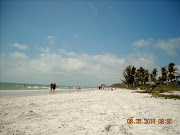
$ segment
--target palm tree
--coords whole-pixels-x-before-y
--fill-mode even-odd
[[[145,83],[149,81],[149,71],[144,69],[143,67],[140,67],[136,72],[134,76],[135,76],[136,80],[136,82],[142,83],[146,84]]]
[[[163,77],[159,77],[157,81],[156,80],[156,84],[162,84],[163,83],[162,78]]]
[[[167,81],[167,76],[168,72],[166,67],[162,67],[161,70],[161,79],[162,83],[165,81]]]
[[[175,80],[175,75],[174,75],[178,69],[175,67],[175,63],[169,63],[168,68],[168,73],[169,73],[168,77],[170,80],[171,83],[174,78]]]
[[[122,80],[123,82],[129,86],[129,85],[133,85],[134,83],[134,75],[136,71],[136,68],[134,66],[128,65],[130,66],[127,66],[123,72],[123,75],[125,80]]]
[[[145,71],[146,70],[142,67],[140,67],[137,71],[136,75],[140,83],[143,83],[143,75]]]
[[[143,79],[144,83],[148,82],[149,80],[149,74],[150,74],[148,70],[145,70]]]
[[[141,77],[139,69],[135,72],[135,74],[134,75],[136,84],[140,85],[138,84],[141,82],[141,78],[139,77]]]
[[[150,76],[152,82],[156,83],[157,70],[158,69],[154,68]]]

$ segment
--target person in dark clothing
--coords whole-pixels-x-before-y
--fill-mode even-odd
[[[54,83],[53,86],[53,91],[55,91],[56,87],[56,83]]]

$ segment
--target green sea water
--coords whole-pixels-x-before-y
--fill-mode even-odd
[[[15,83],[8,83],[0,82],[0,97],[9,96],[23,96],[34,95],[49,94],[50,92],[50,83],[49,85],[47,84],[31,84]],[[57,84],[57,86],[55,92],[58,93],[73,92],[77,92],[77,88],[80,86],[62,86]],[[81,89],[81,91],[83,91],[96,90],[96,88],[94,87],[80,87]]]

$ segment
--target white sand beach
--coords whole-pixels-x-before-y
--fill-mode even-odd
[[[180,100],[152,98],[150,94],[144,93],[132,93],[132,90],[118,89],[113,91],[107,90],[88,91],[84,92],[67,93],[63,93],[44,95],[37,96],[15,97],[4,97],[0,98],[0,134],[3,135],[73,135],[120,135],[176,135],[180,134]],[[128,124],[126,120],[131,118],[135,120],[140,118],[143,122],[145,118],[146,119],[156,119],[155,124]],[[157,119],[172,119],[174,123],[170,124],[159,124]]]

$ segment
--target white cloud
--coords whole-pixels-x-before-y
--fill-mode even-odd
[[[28,70],[25,68],[27,68],[27,64],[29,60],[28,56],[27,56],[23,53],[15,52],[13,53],[12,53],[1,55],[0,60],[1,61],[0,74],[1,74],[0,81],[18,82],[21,82],[26,79],[24,77],[23,79],[24,74],[22,73],[26,72],[27,74]],[[26,76],[27,78],[29,77],[27,76]]]
[[[28,58],[25,54],[16,52],[6,56],[2,61],[3,65],[3,76],[10,79],[14,79],[18,78],[24,80],[31,79],[37,81],[39,80],[52,82],[52,80],[57,82],[60,80],[69,85],[100,85],[101,83],[105,83],[110,84],[114,82],[119,82],[122,71],[125,63],[125,59],[117,57],[111,54],[96,55],[80,54],[75,53],[66,51],[60,48],[59,53],[45,53],[41,54],[38,58],[32,59]],[[47,52],[46,49],[42,49],[43,51]]]
[[[41,57],[45,56],[45,54],[41,54]]]
[[[45,53],[48,53],[49,52],[49,48],[40,48],[41,51]]]
[[[143,47],[149,45],[151,45],[151,47],[155,47],[160,49],[166,51],[168,55],[172,56],[176,56],[177,55],[176,50],[177,49],[179,49],[180,47],[180,37],[176,38],[171,38],[167,40],[158,40],[148,39],[146,40],[142,39],[134,42],[133,45],[137,47]]]
[[[58,49],[56,53],[50,53],[50,48],[39,48],[42,52],[39,57],[33,58],[29,58],[26,54],[17,52],[12,53],[8,54],[1,53],[0,61],[1,67],[1,75],[0,81],[3,81],[2,78],[6,81],[11,81],[11,82],[19,80],[21,82],[22,80],[25,81],[31,80],[31,82],[36,83],[40,80],[44,83],[48,83],[54,81],[62,85],[98,85],[102,83],[109,84],[116,83],[120,82],[120,79],[124,79],[122,75],[123,71],[127,65],[134,65],[136,68],[143,67],[151,72],[153,68],[158,68],[160,74],[160,68],[155,63],[155,57],[153,54],[145,52],[137,52],[130,54],[125,57],[118,57],[112,54],[108,53],[104,54],[90,55],[85,53],[79,54],[74,52],[70,52],[64,49]],[[136,41],[133,45],[138,47],[142,47],[151,44],[152,47],[160,48],[166,51],[170,55],[176,55],[176,49],[180,47],[180,38],[174,38],[166,41],[164,40],[160,40],[156,41],[151,39],[144,40],[144,39]],[[55,38],[52,36],[48,36],[49,41],[50,40]],[[69,42],[63,41],[64,44],[68,44]],[[153,42],[156,45],[152,45],[152,40]],[[16,43],[16,47],[20,44]],[[179,65],[176,66],[180,69]]]
[[[28,58],[25,54],[17,52],[12,53],[10,54],[11,58],[15,59],[19,59],[24,60]]]
[[[100,85],[102,82],[109,85],[113,83],[118,83],[123,77],[122,75],[123,71],[127,65],[134,65],[138,68],[142,66],[150,70],[156,66],[154,63],[154,59],[153,55],[138,52],[131,55],[127,57],[121,58],[109,53],[98,55],[89,55],[85,53],[80,54],[73,52],[69,52],[63,49],[59,49],[58,53],[45,53],[50,51],[46,48],[40,48],[44,53],[39,56],[40,57],[34,58],[28,58],[25,54],[16,52],[8,55],[4,54],[2,56],[4,57],[0,61],[3,64],[2,77],[8,80],[14,81],[19,80],[27,81],[31,80],[31,82],[35,83],[39,83],[36,81],[40,81],[44,83],[54,81],[62,85]]]
[[[68,52],[64,49],[59,49],[59,52],[62,54],[64,54],[68,56],[76,56],[76,53],[72,52]]]
[[[12,43],[12,46],[19,49],[25,50],[29,47],[26,45],[22,44],[22,45],[18,43],[14,43],[13,45]]]
[[[134,65],[136,68],[143,67],[151,71],[152,69],[156,67],[157,69],[157,65],[155,63],[155,58],[153,54],[149,53],[135,52],[137,53],[134,53],[128,56],[126,60],[127,64]]]
[[[48,38],[49,44],[53,45],[55,42],[55,40],[53,36],[48,36]]]
[[[178,55],[176,53],[176,49],[179,48],[180,48],[180,38],[172,38],[170,39],[166,40],[168,41],[162,40],[158,40],[156,44],[156,46],[164,50],[169,54],[167,55],[173,56]]]
[[[132,44],[135,46],[140,47],[146,46],[150,44],[150,41],[152,41],[152,39],[148,39],[148,40],[141,39],[141,40],[136,41]]]
[[[105,65],[111,66],[112,65],[123,65],[125,62],[124,58],[118,58],[115,56],[111,54],[107,53],[108,54],[100,55],[93,56],[94,58],[93,59],[98,62],[100,62]]]

